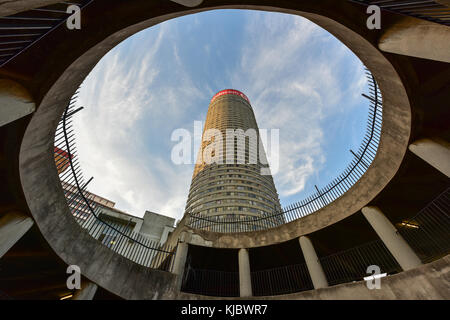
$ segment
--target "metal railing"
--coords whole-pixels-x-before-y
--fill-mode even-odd
[[[381,273],[394,274],[400,272],[401,268],[380,239],[356,247],[319,258],[328,282],[330,286],[348,282],[359,281],[368,276],[367,267],[371,265],[376,265],[380,267]],[[302,263],[263,270],[251,272],[252,291],[254,296],[269,296],[293,293],[315,289],[307,268],[306,263]],[[239,296],[239,272],[229,272],[213,270],[187,269],[184,282],[181,291],[196,294],[212,296]],[[300,250],[297,254],[301,255]]]
[[[94,0],[72,0],[70,1],[63,1],[43,7],[33,9],[8,16],[0,17],[0,68],[4,66],[26,50],[46,36],[51,32],[67,21],[71,14],[67,13],[67,9],[69,5],[76,5],[82,10]]]
[[[239,272],[230,272],[214,270],[210,270],[187,268],[185,271],[182,283],[181,290],[182,292],[197,294],[210,296],[229,297],[235,297],[239,296]]]
[[[129,225],[106,221],[101,216],[104,207],[99,203],[94,201],[95,195],[87,191],[87,187],[93,178],[85,181],[78,157],[76,147],[75,134],[72,127],[73,116],[84,107],[75,109],[75,105],[78,91],[74,95],[66,108],[56,131],[54,140],[55,150],[55,162],[68,206],[77,222],[86,231],[93,237],[112,250],[137,263],[151,268],[170,271],[172,266],[175,248],[150,240],[145,236],[132,230]]]
[[[354,156],[354,158],[342,173],[328,184],[320,189],[316,186],[316,192],[303,200],[299,201],[269,215],[263,216],[228,215],[224,217],[203,215],[198,213],[188,213],[189,220],[187,225],[192,228],[224,233],[229,232],[243,232],[269,229],[281,225],[280,221],[287,223],[315,212],[337,199],[350,189],[362,176],[375,158],[380,138],[382,122],[382,98],[380,90],[372,74],[366,68],[366,74],[368,81],[369,94],[361,94],[369,100],[369,113],[366,132],[362,142],[359,148],[356,152],[349,150]]]
[[[375,265],[380,267],[382,273],[393,274],[401,271],[402,270],[395,259],[381,240],[377,240],[321,258],[319,260],[325,273],[329,285],[333,285],[355,281],[361,281],[363,278],[368,276],[367,271],[368,266]]]
[[[448,255],[450,251],[450,187],[424,208],[411,218],[400,221],[397,226],[399,232],[418,255],[424,264]],[[362,280],[369,275],[366,271],[369,266],[374,265],[378,266],[381,272],[390,275],[403,271],[401,267],[380,239],[318,258],[330,286]],[[253,296],[267,296],[285,294],[314,289],[305,263],[257,271],[251,273]],[[188,275],[189,283],[183,287],[181,291],[212,296],[239,296],[238,272],[232,275],[220,275],[227,272],[212,270],[196,270],[190,269]],[[226,290],[224,295],[224,288],[235,288],[232,290]],[[302,254],[295,252],[292,254]]]
[[[450,187],[434,200],[413,217],[402,221],[397,224],[397,228],[400,234],[409,244],[417,254],[424,264],[444,256],[450,252]]]
[[[291,265],[270,269],[251,272],[252,291],[254,296],[266,296],[286,294],[314,289],[308,270],[305,263],[301,264]]]
[[[450,7],[432,0],[349,0],[349,1],[367,6],[372,5],[377,5],[382,9],[388,11],[404,15],[426,20],[449,26],[450,26]]]

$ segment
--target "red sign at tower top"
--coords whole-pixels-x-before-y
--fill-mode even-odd
[[[231,89],[226,89],[220,91],[213,96],[210,103],[212,103],[214,99],[220,96],[230,94],[236,95],[241,97],[247,101],[250,105],[250,102],[246,95],[241,92],[237,90]]]

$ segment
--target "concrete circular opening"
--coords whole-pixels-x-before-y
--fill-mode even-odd
[[[312,213],[330,202],[355,182],[373,160],[373,156],[363,155],[368,148],[360,143],[363,139],[367,120],[370,101],[360,95],[368,92],[367,85],[362,85],[361,77],[365,77],[363,65],[353,53],[329,33],[308,20],[295,15],[247,10],[213,10],[168,21],[161,26],[146,29],[128,38],[104,56],[86,78],[79,91],[79,106],[87,106],[74,120],[77,139],[77,151],[88,176],[96,177],[89,185],[91,191],[116,201],[118,207],[139,216],[147,209],[181,219],[185,203],[163,210],[178,198],[185,198],[193,169],[170,159],[172,148],[179,140],[162,147],[160,141],[166,141],[180,128],[194,135],[195,121],[202,121],[210,98],[210,87],[229,78],[239,79],[235,87],[243,88],[255,101],[253,107],[259,128],[269,132],[280,129],[280,155],[270,168],[284,209],[283,221],[288,222],[300,218],[300,208]],[[334,123],[344,123],[360,141],[351,144],[349,130],[337,132]],[[281,214],[262,206],[264,218],[260,225],[262,229],[268,229],[264,222],[271,220],[270,216]],[[234,32],[221,36],[223,25],[232,19]],[[335,171],[312,183],[313,176],[321,175],[331,163]],[[196,152],[191,139],[189,144],[190,164],[194,164]],[[377,150],[378,138],[372,137],[370,152]],[[340,187],[328,185],[339,173]],[[270,69],[273,74],[256,82],[259,73],[267,74]],[[358,169],[353,165],[344,170],[355,157],[358,162]],[[311,196],[313,200],[303,205],[296,203]],[[326,159],[320,170],[315,170],[322,157]],[[376,114],[381,116],[381,99],[379,99]],[[309,177],[307,190],[295,191],[304,188],[305,177]],[[236,42],[237,50],[228,49],[230,42]],[[343,172],[356,173],[355,177],[344,176]],[[199,71],[198,59],[206,66]],[[132,199],[123,199],[125,194],[133,194]],[[155,162],[165,163],[163,171]],[[207,34],[198,35],[202,29],[208,29]],[[347,149],[353,149],[358,155],[353,156]],[[316,183],[319,187],[320,197],[314,187]],[[233,232],[228,225],[222,229]],[[297,215],[293,207],[299,207]],[[216,71],[207,73],[203,69]],[[310,169],[306,163],[312,161]],[[233,75],[223,76],[231,71]],[[291,75],[293,69],[299,70]]]

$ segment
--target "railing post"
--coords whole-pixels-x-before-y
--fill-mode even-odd
[[[309,273],[315,289],[323,288],[328,287],[328,283],[324,272],[314,248],[312,243],[310,239],[305,236],[300,236],[299,241],[305,260]]]
[[[422,264],[420,260],[405,240],[401,236],[396,229],[379,208],[375,207],[365,207],[361,210],[364,216],[376,232],[391,253],[402,268],[405,271],[416,267]]]
[[[250,264],[248,250],[244,248],[241,248],[238,253],[239,273],[240,293],[240,297],[250,297],[253,295],[252,292],[251,277]]]
[[[177,246],[176,252],[175,259],[172,272],[177,275],[176,286],[176,290],[181,290],[182,280],[183,278],[186,261],[188,250],[188,244],[185,242],[179,242]]]

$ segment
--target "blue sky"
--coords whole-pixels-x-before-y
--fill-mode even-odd
[[[362,63],[348,48],[326,31],[304,18],[285,14],[240,10],[217,10],[178,18],[142,31],[124,41],[104,56],[84,81],[78,103],[86,108],[77,115],[75,124],[79,154],[85,176],[95,176],[89,190],[116,202],[116,207],[140,217],[148,210],[180,219],[184,210],[194,165],[177,165],[171,162],[171,151],[177,142],[171,141],[171,133],[178,128],[184,128],[193,133],[194,121],[204,121],[210,99],[219,90],[231,88],[244,92],[251,101],[259,128],[280,130],[279,169],[274,179],[283,206],[302,199],[314,191],[314,185],[321,186],[328,183],[344,169],[351,159],[350,149],[357,149],[361,142],[367,118],[368,104],[361,96],[361,92],[367,92]]]

